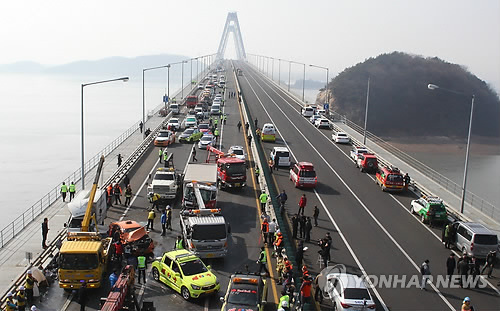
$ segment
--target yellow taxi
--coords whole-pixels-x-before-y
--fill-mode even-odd
[[[217,278],[211,270],[211,267],[204,264],[201,259],[187,250],[183,249],[163,253],[162,257],[156,259],[152,264],[152,274],[154,279],[165,284],[181,294],[184,299],[197,298],[203,295],[214,294],[218,292],[220,288],[220,284]]]

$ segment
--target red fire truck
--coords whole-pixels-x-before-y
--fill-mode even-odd
[[[221,189],[229,187],[230,188],[238,188],[246,186],[246,165],[245,160],[239,159],[231,154],[227,154],[209,145],[207,148],[208,153],[207,162],[208,164],[212,158],[215,157],[217,165],[217,175],[218,185]]]

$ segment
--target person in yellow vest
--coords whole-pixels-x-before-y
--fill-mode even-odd
[[[27,300],[24,286],[19,286],[17,294],[16,293],[17,309],[20,311],[24,311],[26,308]]]
[[[168,153],[166,148],[163,152],[164,167],[168,167]]]
[[[163,151],[163,150],[161,147],[159,150],[159,163],[162,163]]]
[[[175,243],[175,248],[176,250],[180,250],[185,248],[184,246],[184,242],[182,238],[183,237],[179,235],[177,238],[176,242]]]
[[[147,261],[145,256],[143,255],[137,257],[138,263],[138,283],[141,284],[141,276],[142,274],[143,282],[146,283],[146,277],[145,279],[147,265]]]
[[[130,185],[131,184],[127,185],[127,187],[125,191],[125,206],[129,206],[131,201],[132,194],[132,190]]]
[[[151,226],[151,230],[154,230],[154,226],[153,226],[156,215],[153,208],[148,213],[148,219],[147,226],[146,226],[148,231]]]
[[[264,211],[265,211],[266,204],[268,199],[268,197],[267,192],[266,194],[264,190],[263,190],[259,198],[261,205],[261,210]]]
[[[31,270],[28,270],[25,282],[25,285],[24,285],[27,297],[27,301],[30,305],[33,301],[33,288],[36,282],[37,283],[39,282],[33,277],[32,272]]]
[[[76,190],[76,184],[75,186],[74,182],[70,182],[72,183],[69,186],[69,193],[70,195],[69,197],[70,203],[71,201],[74,197]]]
[[[261,251],[257,263],[259,263],[260,267],[259,268],[259,274],[264,270],[267,274],[268,275],[270,274],[266,266],[267,264],[267,253],[265,247],[261,247]]]
[[[151,191],[148,195],[151,203],[152,203],[152,205],[151,209],[154,209],[156,206],[156,208],[159,212],[159,204],[161,197],[160,195],[156,193],[151,193]]]
[[[68,188],[66,184],[64,183],[66,182],[62,182],[61,191],[60,190],[63,200],[64,203],[66,198],[66,197],[68,190]]]
[[[7,311],[13,311],[17,309],[17,307],[15,303],[14,302],[13,294],[10,291],[7,295],[5,309]]]

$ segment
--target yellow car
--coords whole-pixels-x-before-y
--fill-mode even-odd
[[[261,131],[261,139],[262,141],[266,141],[275,142],[276,138],[276,130],[273,124],[269,123],[265,123]]]
[[[211,266],[206,266],[197,256],[185,249],[166,252],[161,258],[157,258],[152,264],[152,273],[155,280],[164,283],[182,295],[185,300],[192,298],[197,298],[203,295],[210,294],[214,294],[218,292],[220,288],[219,282],[211,270]]]
[[[221,302],[223,303],[221,311],[244,310],[248,310],[263,311],[265,308],[267,297],[267,281],[259,275],[245,274],[238,273],[231,276],[230,282],[225,296],[220,298]]]

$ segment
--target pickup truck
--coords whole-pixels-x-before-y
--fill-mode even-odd
[[[358,156],[361,154],[367,153],[369,152],[367,148],[363,147],[353,147],[350,152],[350,156],[357,164]]]

